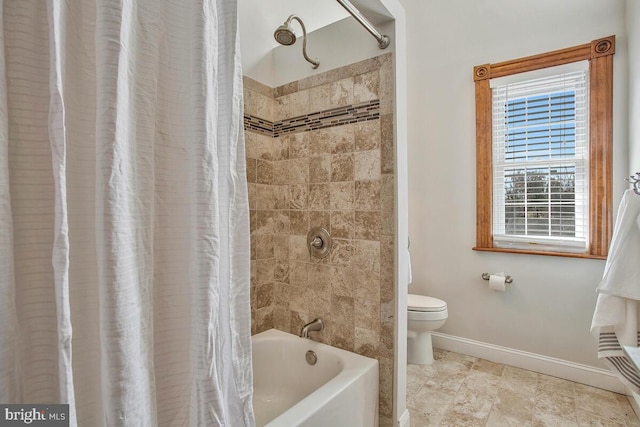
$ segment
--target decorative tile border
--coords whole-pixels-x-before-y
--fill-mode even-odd
[[[363,103],[336,108],[291,118],[273,123],[267,120],[250,115],[244,115],[244,126],[246,131],[250,131],[273,137],[277,137],[283,135],[303,132],[370,120],[375,120],[380,118],[380,100],[374,100]]]
[[[251,115],[244,114],[244,127],[245,131],[250,131],[272,137],[274,136],[274,123],[270,121]]]

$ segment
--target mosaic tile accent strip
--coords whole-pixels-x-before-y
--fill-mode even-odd
[[[251,115],[244,114],[244,127],[245,131],[251,131],[265,135],[270,137],[274,137],[274,123],[270,121]]]
[[[267,120],[250,115],[244,115],[244,122],[245,130],[254,132],[273,137],[277,137],[282,135],[303,132],[353,123],[371,120],[376,120],[380,118],[380,100],[373,100],[361,104],[345,106],[291,118],[273,123]]]

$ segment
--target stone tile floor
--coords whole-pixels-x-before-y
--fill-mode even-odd
[[[435,362],[431,365],[408,365],[407,388],[407,403],[410,413],[412,427],[439,426],[562,426],[640,426],[640,422],[634,413],[626,396],[542,374],[491,362],[486,360],[442,350],[434,349]]]

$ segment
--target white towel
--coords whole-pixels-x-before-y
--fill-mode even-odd
[[[601,282],[597,289],[601,293],[640,300],[640,196],[635,194],[632,190],[627,190],[624,195],[619,208],[615,228],[603,277]]]
[[[622,381],[634,391],[640,392],[640,376],[632,363],[624,354],[622,346],[639,346],[638,333],[639,328],[638,305],[640,298],[640,197],[631,190],[626,190],[620,205],[603,277],[597,289],[599,293],[592,321],[591,333],[599,338],[598,355]]]

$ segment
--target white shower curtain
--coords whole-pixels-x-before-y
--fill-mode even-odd
[[[249,293],[249,232],[242,124],[242,86],[235,0],[5,0],[0,3],[0,309],[0,403],[70,403],[71,426],[253,426]]]

